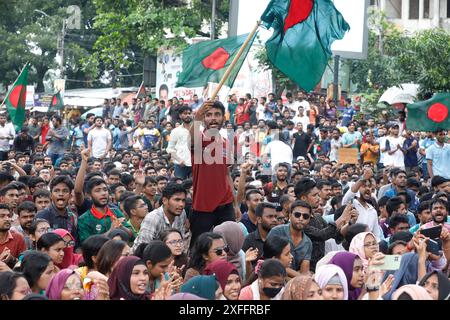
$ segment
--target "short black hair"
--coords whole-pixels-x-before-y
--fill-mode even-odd
[[[0,196],[5,196],[8,191],[13,190],[19,190],[18,186],[13,182],[12,182],[0,189]]]
[[[126,198],[123,203],[123,207],[128,216],[131,217],[131,210],[136,209],[137,202],[140,200],[143,200],[141,196],[138,196],[134,195],[136,196],[131,196]]]
[[[390,216],[391,216],[393,212],[398,210],[402,203],[403,204],[404,204],[404,200],[399,197],[394,197],[390,199],[389,199],[386,204],[386,209],[389,215]]]
[[[296,200],[291,204],[290,211],[292,214],[293,209],[299,207],[301,207],[309,209],[311,215],[312,213],[312,208],[310,204],[304,201],[300,200]]]
[[[33,194],[33,202],[37,201],[36,200],[36,198],[49,198],[51,197],[51,193],[48,190],[44,189],[37,189]]]
[[[316,186],[319,190],[322,190],[323,186],[332,186],[332,184],[329,180],[321,179],[317,181]],[[339,185],[340,187],[340,184]]]
[[[220,109],[222,113],[222,115],[225,115],[225,108],[221,101],[215,101],[211,107],[212,108],[216,109]]]
[[[424,202],[420,202],[417,208],[417,214],[421,214],[422,212],[426,210],[430,210],[431,205],[431,201],[422,201]]]
[[[162,198],[170,199],[172,197],[176,194],[179,193],[184,193],[186,196],[187,192],[186,190],[181,184],[173,183],[169,183],[164,189],[162,192]]]
[[[264,210],[267,209],[267,208],[276,210],[276,205],[268,202],[263,202],[259,204],[258,204],[255,210],[255,213],[256,217],[262,217],[264,213]]]
[[[104,179],[98,178],[93,178],[95,179],[90,179],[86,184],[86,193],[91,194],[92,191],[95,187],[100,185],[103,184],[107,185],[107,184]]]
[[[250,196],[254,194],[258,194],[261,195],[261,192],[257,189],[249,189],[245,194],[245,200],[248,201],[250,200]]]
[[[396,227],[400,224],[403,223],[407,223],[409,226],[409,221],[406,215],[394,215],[390,217],[389,222],[389,228],[393,228],[392,229]]]
[[[306,196],[315,186],[316,188],[316,182],[310,178],[304,177],[295,185],[294,191],[297,198],[299,198],[302,196]]]
[[[148,185],[151,184],[155,184],[156,186],[157,182],[156,179],[153,177],[149,177],[148,175],[145,179],[143,186],[144,188]]]
[[[92,235],[85,240],[82,245],[82,253],[84,261],[84,262],[89,269],[93,269],[95,268],[95,264],[92,258],[92,257],[97,256],[98,253],[102,246],[108,241],[109,241],[109,238],[103,235]]]
[[[25,201],[19,205],[17,209],[17,212],[20,217],[21,211],[35,212],[35,213],[37,212],[37,208],[35,204],[33,202],[29,201]]]
[[[67,176],[59,175],[52,179],[50,183],[50,191],[52,191],[55,186],[61,183],[65,184],[70,190],[71,192],[74,188],[74,184],[71,178]]]

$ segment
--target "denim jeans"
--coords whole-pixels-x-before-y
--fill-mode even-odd
[[[174,173],[175,177],[183,179],[183,180],[186,179],[190,177],[192,172],[192,167],[185,166],[181,166],[176,164],[174,166]]]

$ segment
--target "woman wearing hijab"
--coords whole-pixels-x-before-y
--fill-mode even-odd
[[[362,261],[358,255],[348,252],[339,252],[334,255],[329,264],[335,265],[339,267],[343,270],[347,280],[348,292],[348,300],[358,300],[364,285],[364,270]]]
[[[209,276],[204,276],[196,276],[192,278],[188,281],[182,286],[180,292],[183,293],[189,293],[208,300],[219,300],[222,294],[222,289],[217,280],[216,276],[213,275]]]
[[[410,284],[412,285],[405,285],[395,291],[392,295],[392,300],[433,300],[426,290],[422,287],[418,285],[414,285]]]
[[[49,283],[46,291],[46,295],[49,300],[82,300],[84,293],[83,286],[80,277],[74,270],[70,269],[63,269],[56,274]]]
[[[64,229],[57,229],[52,231],[53,233],[57,234],[63,238],[65,244],[65,248],[63,249],[64,253],[64,257],[62,263],[56,265],[62,269],[68,268],[71,266],[77,266],[83,259],[82,255],[74,253],[75,242],[74,238],[70,232]]]
[[[308,275],[302,275],[294,278],[289,281],[285,287],[284,294],[283,292],[282,300],[323,300],[322,291],[319,286],[315,281],[312,276]]]
[[[348,293],[347,280],[344,272],[341,268],[337,266],[332,264],[328,264],[318,268],[314,278],[318,284],[322,291],[322,295],[324,300],[348,300]]]
[[[240,292],[242,285],[240,277],[236,267],[232,264],[224,260],[217,260],[206,267],[204,271],[204,275],[215,275],[222,289],[223,293],[223,298],[227,300],[238,300]]]
[[[440,271],[433,271],[426,274],[422,279],[419,284],[421,286],[427,291],[433,300],[445,300],[449,298],[450,292],[450,280],[445,274]]]
[[[349,252],[356,254],[360,257],[363,262],[364,268],[366,270],[369,264],[369,260],[373,258],[379,251],[379,245],[377,239],[373,233],[369,232],[363,232],[356,235],[352,240],[349,248]]]
[[[242,289],[238,300],[281,300],[285,283],[285,278],[287,275],[286,269],[280,261],[275,259],[269,259],[264,261],[261,265],[256,267],[255,271],[259,278],[251,284]]]
[[[113,270],[108,280],[110,295],[110,300],[147,300],[145,293],[149,280],[147,267],[144,261],[137,257],[133,256],[128,256],[121,259]]]
[[[418,280],[419,264],[419,255],[415,253],[407,253],[402,256],[399,269],[394,272],[390,271],[386,272],[384,276],[384,281],[390,274],[394,274],[394,279],[391,290],[383,296],[383,300],[390,300],[392,296],[393,292],[405,285],[416,284]],[[428,261],[426,265],[429,265]]]
[[[212,231],[221,235],[224,239],[230,251],[227,254],[226,260],[234,265],[237,269],[241,278],[241,279],[245,279],[246,273],[246,268],[245,253],[241,250],[244,243],[245,238],[241,228],[239,224],[235,222],[231,221],[227,221],[217,226]]]

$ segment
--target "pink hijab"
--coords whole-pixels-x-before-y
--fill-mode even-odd
[[[75,270],[69,269],[64,269],[60,271],[51,279],[46,289],[46,295],[49,299],[50,300],[61,300],[61,294],[68,279],[72,274],[76,274]]]
[[[70,246],[72,247],[65,247],[64,250],[64,257],[62,263],[58,265],[57,266],[62,269],[68,268],[72,266],[74,266],[78,267],[78,265],[83,259],[82,255],[74,253],[74,246]],[[70,236],[72,241],[76,241],[75,240],[70,232],[64,229],[57,229],[51,232],[57,234],[63,238],[67,235],[69,235]]]
[[[348,290],[347,279],[343,270],[339,267],[333,264],[327,264],[329,265],[324,265],[318,268],[314,277],[314,279],[322,290],[325,287],[333,277],[337,275],[344,290],[344,300],[348,300]]]
[[[408,294],[411,298],[413,300],[432,300],[432,299],[426,290],[422,287],[418,285],[413,285],[409,284],[411,285],[405,285],[401,287],[394,292],[392,296],[392,300],[398,300],[399,296],[404,293]]]
[[[356,254],[360,257],[363,262],[363,265],[365,269],[368,267],[368,260],[366,257],[365,252],[364,241],[367,235],[371,235],[376,239],[378,238],[371,232],[363,232],[358,234],[352,239],[352,240],[350,244],[349,251],[350,252]]]

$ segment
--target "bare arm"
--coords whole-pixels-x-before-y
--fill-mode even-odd
[[[242,203],[245,197],[245,187],[247,175],[247,171],[251,168],[251,164],[247,163],[245,163],[241,165],[241,172],[238,186],[237,190],[236,201],[238,204]]]
[[[434,176],[432,167],[432,163],[433,161],[429,159],[427,159],[427,167],[430,178],[433,178]]]
[[[21,176],[25,176],[27,175],[25,171],[19,166],[15,163],[11,162],[7,162],[10,163],[12,167],[16,170],[20,177]]]
[[[81,152],[82,158],[81,166],[80,166],[75,182],[74,190],[75,198],[75,203],[77,206],[81,206],[83,204],[84,200],[84,194],[83,190],[85,177],[87,168],[87,162],[89,157],[90,149],[86,149]]]
[[[299,270],[301,274],[307,274],[309,273],[310,265],[310,261],[308,260],[303,260],[300,267],[300,270]]]

